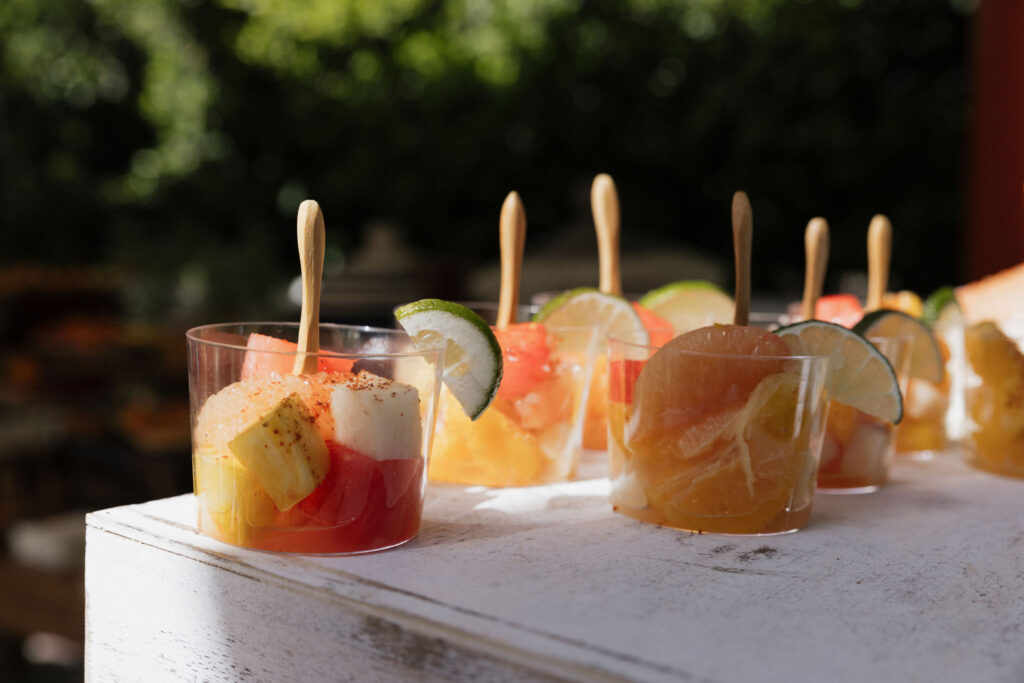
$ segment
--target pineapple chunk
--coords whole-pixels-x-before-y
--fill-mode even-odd
[[[335,425],[335,438],[337,442],[379,461],[420,457],[422,434],[419,394],[415,387],[375,375],[362,370],[358,375],[335,385],[331,399],[331,409]]]
[[[256,479],[271,498],[279,510],[286,511],[310,494],[326,477],[330,462],[326,443],[317,428],[313,416],[299,397],[292,393],[229,441],[228,447],[231,452]]]

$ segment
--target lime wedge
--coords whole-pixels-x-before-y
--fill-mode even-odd
[[[793,353],[800,355],[830,355],[828,390],[832,399],[894,424],[903,418],[903,401],[896,374],[886,357],[862,335],[836,324],[822,321],[805,321],[778,329],[775,333],[785,339]]]
[[[650,338],[634,308],[625,298],[605,293],[593,288],[579,288],[567,291],[551,300],[534,316],[533,321],[542,323],[549,327],[584,327],[599,326],[601,338],[613,330],[633,342],[648,345]]]
[[[650,291],[640,299],[640,304],[671,323],[677,335],[695,329],[716,323],[728,324],[733,321],[735,304],[732,298],[715,284],[707,281],[678,281],[660,287]]]
[[[500,384],[503,368],[502,351],[492,330],[477,314],[462,305],[438,299],[424,299],[395,308],[394,314],[398,322],[412,339],[417,348],[426,349],[445,348],[443,381],[471,420],[475,420],[492,403]]]
[[[864,317],[853,329],[864,336],[875,336],[891,338],[907,337],[912,339],[911,357],[909,373],[911,377],[937,383],[942,381],[944,374],[944,361],[940,347],[930,327],[918,319],[899,311],[881,309],[867,313]]]
[[[922,321],[930,325],[935,329],[956,325],[963,324],[964,320],[962,311],[956,299],[954,288],[950,286],[945,286],[937,290],[927,297],[923,304],[924,311],[922,317]]]

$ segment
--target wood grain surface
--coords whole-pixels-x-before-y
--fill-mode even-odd
[[[907,680],[911,681],[1024,681],[1024,528],[1024,483],[972,470],[950,453],[928,463],[897,462],[891,483],[874,495],[817,497],[811,525],[792,535],[757,538],[697,535],[642,524],[611,512],[600,463],[589,463],[591,478],[567,484],[500,490],[431,485],[421,534],[407,546],[381,553],[351,557],[289,556],[235,549],[197,534],[192,495],[99,512],[88,516],[86,584],[86,674],[89,681],[233,680],[459,680],[826,681]]]

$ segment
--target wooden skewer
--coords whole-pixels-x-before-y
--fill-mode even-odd
[[[870,311],[880,308],[883,296],[887,290],[892,248],[892,225],[886,216],[880,214],[873,217],[870,224],[868,234],[868,289],[865,310]]]
[[[753,225],[752,220],[752,210],[746,193],[739,191],[734,194],[732,206],[732,223],[734,243],[735,267],[735,301],[734,324],[739,325],[747,325],[749,321],[751,259]]]
[[[597,238],[599,258],[599,287],[602,292],[618,295],[622,294],[620,263],[620,204],[615,184],[610,175],[602,173],[594,178],[591,191],[591,205]]]
[[[302,300],[297,354],[293,368],[293,374],[311,374],[316,372],[319,348],[319,318],[320,298],[325,246],[325,230],[323,217],[319,204],[313,200],[305,200],[300,205],[297,217],[297,233],[301,272],[302,292]]]
[[[812,320],[815,316],[816,304],[822,293],[829,252],[829,229],[826,219],[817,216],[809,222],[805,231],[805,245],[806,257],[805,284],[802,303],[801,315],[803,320]]]
[[[496,325],[499,329],[504,328],[515,321],[515,315],[518,303],[520,280],[526,229],[526,218],[524,206],[517,192],[513,191],[508,194],[501,209],[500,220],[501,284]]]

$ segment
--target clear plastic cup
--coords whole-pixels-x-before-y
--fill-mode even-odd
[[[964,328],[962,324],[951,324],[933,329],[945,362],[945,373],[942,382],[934,383],[913,377],[908,380],[904,406],[904,417],[896,431],[896,456],[918,460],[929,460],[964,437],[964,383],[966,372],[966,363],[964,355]]]
[[[965,331],[965,350],[969,368],[966,383],[966,458],[971,465],[995,474],[1024,478],[1024,319],[1012,319],[999,325],[986,321],[969,327]]]
[[[597,337],[597,327],[555,328],[535,323],[522,322],[502,330],[493,328],[503,349],[504,373],[495,401],[473,422],[468,418],[449,391],[442,391],[435,442],[430,461],[429,478],[434,481],[495,487],[524,486],[568,480],[574,476],[581,458],[583,417],[590,388]],[[491,323],[494,319],[495,305],[469,303],[470,307]],[[519,307],[517,320],[527,320],[531,307]]]
[[[613,332],[609,340],[609,442],[611,501],[614,511],[647,522],[699,533],[757,535],[787,533],[803,528],[810,517],[827,408],[825,389],[829,360],[826,356],[761,356],[677,351],[667,372],[644,376],[641,372],[658,347],[636,343],[621,332]]]
[[[366,327],[321,324],[317,373],[293,376],[298,325],[282,323],[235,323],[198,327],[187,332],[195,494],[198,498],[199,530],[228,544],[261,550],[317,554],[354,554],[384,549],[406,543],[418,532],[443,364],[441,350],[418,351],[404,332]]]
[[[831,493],[868,493],[878,490],[887,480],[894,455],[896,426],[852,407],[831,401],[817,481],[819,491]],[[888,358],[896,373],[901,390],[905,394],[911,346],[911,338],[888,338],[870,337],[870,341]]]

